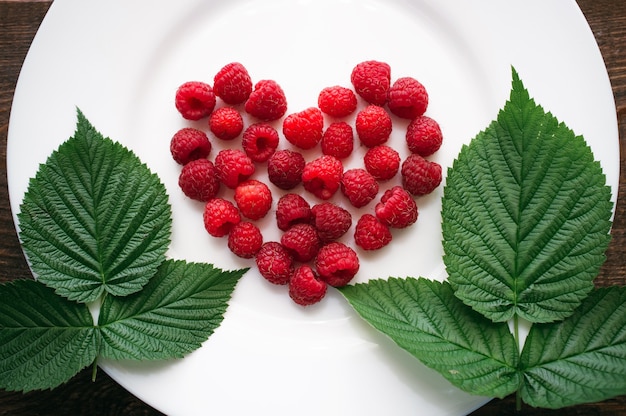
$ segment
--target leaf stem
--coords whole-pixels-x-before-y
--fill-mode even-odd
[[[96,380],[98,365],[98,358],[96,355],[96,358],[94,360],[92,370],[92,382],[95,382]]]
[[[100,317],[99,316],[106,298],[107,292],[104,292],[99,299],[99,305],[97,311],[97,317],[94,316],[94,325],[97,329],[99,326]],[[96,380],[98,365],[98,358],[100,354],[100,342],[98,342],[97,352],[98,351],[93,363],[92,374],[92,382],[95,382]]]
[[[520,339],[519,334],[519,318],[517,314],[514,314],[513,323],[514,338],[518,347],[518,351],[521,351]]]
[[[520,339],[519,332],[519,318],[517,314],[514,314],[513,321],[513,333],[515,341],[518,347],[518,352],[521,351]],[[522,383],[521,383],[516,392],[516,411],[520,413],[522,405],[521,393],[521,389]]]

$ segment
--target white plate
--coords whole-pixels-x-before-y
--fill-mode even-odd
[[[167,185],[174,211],[174,234],[169,256],[195,261],[208,261],[226,269],[252,265],[229,254],[223,240],[212,239],[204,231],[201,220],[202,205],[183,198],[177,186],[178,166],[170,159],[168,147],[171,134],[186,124],[173,109],[173,94],[178,84],[193,79],[209,81],[226,62],[239,61],[246,65],[255,81],[272,77],[285,88],[291,113],[315,104],[321,87],[338,84],[349,86],[349,74],[355,63],[372,58],[389,62],[393,77],[414,76],[425,84],[432,100],[427,114],[441,122],[446,143],[433,159],[448,167],[462,146],[490,122],[509,95],[512,64],[536,100],[588,140],[617,195],[619,154],[614,102],[603,61],[588,25],[574,1],[348,0],[241,0],[113,1],[55,0],[41,26],[25,62],[16,91],[10,122],[8,146],[8,172],[12,210],[16,214],[30,178],[52,150],[74,133],[77,106],[102,133],[132,148]],[[360,320],[335,290],[319,305],[304,309],[292,303],[283,287],[270,286],[253,269],[239,283],[222,325],[201,349],[182,360],[165,363],[102,362],[102,367],[124,387],[154,407],[169,415],[242,414],[304,415],[458,415],[468,413],[489,400],[460,392]],[[441,259],[440,189],[432,197],[420,199],[420,217],[416,226],[395,235],[391,245],[379,253],[363,257],[358,282],[377,277],[419,275],[439,279],[446,278]],[[399,128],[391,138],[399,147],[403,138]]]

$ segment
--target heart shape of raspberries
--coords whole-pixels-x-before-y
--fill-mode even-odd
[[[206,82],[190,81],[181,85],[175,93],[175,106],[183,118],[194,121],[207,118],[207,132],[193,127],[182,128],[171,138],[170,149],[173,159],[182,166],[178,183],[186,197],[206,203],[203,218],[206,231],[215,238],[226,238],[229,249],[237,256],[255,261],[261,275],[273,284],[287,285],[290,297],[298,304],[305,306],[318,302],[325,296],[328,286],[340,287],[348,284],[359,271],[358,250],[373,251],[388,245],[393,239],[393,230],[409,227],[418,220],[417,197],[428,194],[441,184],[442,166],[426,158],[437,151],[442,143],[442,133],[437,121],[425,115],[429,98],[425,88],[416,78],[404,77],[391,81],[391,68],[387,63],[371,60],[357,64],[350,75],[351,88],[339,85],[326,87],[319,93],[317,106],[287,114],[287,97],[275,80],[261,80],[254,84],[246,68],[239,62],[228,63],[214,77],[212,86]],[[394,119],[409,120],[405,135],[409,156],[401,160],[400,153],[387,144],[394,126]],[[265,241],[257,221],[267,216],[275,202],[276,227],[282,231],[280,241]],[[345,169],[342,161],[352,155],[356,144],[366,149],[361,167]],[[214,151],[220,142],[240,140],[241,147],[230,146]],[[254,178],[261,168],[266,170],[269,184]],[[352,244],[342,242],[355,221]],[[397,175],[401,176],[401,185],[383,186]],[[342,204],[329,201],[338,193],[346,198]],[[311,158],[312,150],[319,149],[319,153]],[[225,187],[227,191],[217,195]]]

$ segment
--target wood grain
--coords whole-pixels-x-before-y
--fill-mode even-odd
[[[49,6],[50,1],[0,1],[0,171],[0,281],[31,277],[19,244],[12,219],[9,203],[6,173],[6,144],[9,115],[16,81],[23,61],[34,35]],[[607,260],[596,283],[601,286],[626,283],[626,163],[626,3],[622,0],[578,0],[579,4],[591,27],[606,63],[616,102],[620,137],[621,169],[618,201],[612,233],[613,238],[607,254]],[[162,415],[133,396],[107,376],[104,372],[100,371],[96,382],[91,382],[91,369],[82,372],[66,384],[52,391],[21,393],[0,391],[0,416],[89,415]],[[626,395],[599,403],[581,405],[556,411],[548,411],[524,406],[521,412],[515,411],[515,397],[508,397],[502,400],[494,400],[472,414],[476,416],[501,415],[558,415],[562,416],[587,415],[626,415]]]

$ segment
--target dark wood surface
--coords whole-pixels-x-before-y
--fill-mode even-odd
[[[50,1],[0,1],[0,272],[0,281],[32,277],[22,254],[12,219],[7,188],[6,167],[6,146],[8,122],[15,85],[22,63],[37,29],[50,5]],[[626,284],[626,183],[625,179],[626,147],[626,0],[577,0],[591,26],[605,60],[615,96],[619,125],[621,162],[621,173],[617,209],[612,233],[613,239],[607,254],[607,260],[597,280],[597,285]],[[82,372],[66,384],[52,391],[34,392],[26,394],[0,391],[0,416],[11,415],[156,415],[161,414],[133,396],[100,371],[96,381],[92,383],[89,369]],[[521,412],[516,412],[514,396],[499,400],[494,400],[472,414],[474,416],[497,415],[626,415],[626,395],[599,403],[582,405],[556,411],[548,411],[524,406]]]

